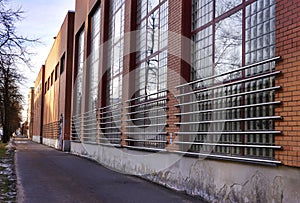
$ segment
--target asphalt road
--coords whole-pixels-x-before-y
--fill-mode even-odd
[[[159,185],[151,183],[140,178],[117,173],[106,168],[92,161],[62,152],[56,150],[27,140],[16,140],[17,147],[16,156],[16,170],[18,182],[18,194],[17,201],[28,203],[42,202],[73,203],[91,203],[95,202],[102,203],[152,203],[169,202],[173,203],[180,202],[201,202],[200,200],[178,192],[167,189]]]

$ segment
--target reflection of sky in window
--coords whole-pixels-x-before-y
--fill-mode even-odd
[[[120,38],[121,34],[121,27],[122,9],[119,9],[117,13],[115,14],[114,19],[114,31],[115,37],[114,35],[115,39],[113,40],[117,41]]]
[[[113,92],[112,93],[113,101],[117,101],[115,100],[119,99],[119,93],[120,89],[119,82],[119,78],[117,77],[113,79],[112,82],[113,91],[112,89]]]
[[[119,45],[120,44],[118,44],[114,46],[113,49],[113,55],[114,57],[112,62],[113,64],[112,68],[113,70],[113,74],[112,72],[113,76],[114,76],[119,73],[120,67],[120,50],[121,52]]]
[[[77,115],[81,113],[81,105],[82,95],[82,91],[83,83],[82,85],[83,79],[83,75],[84,57],[84,31],[82,30],[78,35],[77,37],[78,41],[77,40],[78,45],[77,50],[77,75],[75,87],[76,88],[74,92],[75,94],[74,102],[75,101],[74,115]]]
[[[96,108],[97,106],[97,102],[96,102],[98,95],[98,74],[99,54],[100,34],[100,9],[98,8],[92,16],[91,19],[91,24],[92,28],[91,33],[91,40],[90,44],[91,48],[91,52],[88,59],[89,61],[87,68],[89,69],[89,74],[86,82],[88,83],[89,88],[89,92],[87,92],[88,96],[88,110],[92,110]]]
[[[147,0],[149,1],[148,8],[148,12],[149,12],[155,8],[159,3],[159,0]]]

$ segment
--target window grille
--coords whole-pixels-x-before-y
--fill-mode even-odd
[[[191,82],[178,86],[182,93],[176,97],[181,101],[177,106],[181,111],[180,115],[181,121],[176,124],[180,126],[180,132],[175,133],[180,137],[176,144],[181,148],[178,152],[230,159],[274,163],[280,163],[274,159],[274,150],[282,148],[274,145],[274,135],[281,133],[274,130],[274,120],[282,118],[274,114],[274,109],[281,101],[275,101],[274,93],[281,87],[275,85],[275,76],[281,73],[275,70],[275,62],[280,58],[275,56],[275,0],[267,1],[259,0],[255,1],[239,0],[230,1],[216,0],[192,0],[192,23]]]
[[[112,105],[100,108],[98,112],[98,119],[100,124],[98,142],[100,144],[105,145],[120,146],[121,142],[121,117],[122,103],[117,103]]]
[[[175,124],[180,125],[180,131],[175,133],[178,137],[178,140],[174,142],[179,148],[178,153],[183,153],[187,154],[235,160],[240,160],[279,164],[281,162],[274,160],[274,150],[281,149],[281,146],[274,145],[274,136],[282,132],[274,130],[274,120],[281,119],[281,116],[274,116],[274,106],[280,104],[280,101],[275,101],[274,94],[281,87],[275,85],[275,78],[280,72],[273,69],[275,61],[279,60],[281,57],[275,57],[268,60],[263,61],[224,73],[208,77],[178,86],[182,93],[176,96],[180,103],[176,105],[182,111],[176,116],[180,116],[181,121]],[[218,78],[227,76],[240,71],[245,71],[266,64],[270,67],[269,71],[259,75],[246,77],[231,81],[219,82]],[[199,83],[204,83],[208,80],[217,81],[217,83],[210,82],[211,85],[195,89]]]
[[[127,139],[124,140],[129,144],[125,147],[138,149],[153,150],[158,151],[165,150],[166,142],[166,134],[165,128],[167,124],[166,121],[167,116],[165,111],[166,109],[166,101],[167,91],[163,90],[152,94],[136,97],[130,100],[126,101],[128,105],[126,108],[129,110],[127,114],[126,126],[127,130]]]

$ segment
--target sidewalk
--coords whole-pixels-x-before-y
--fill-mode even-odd
[[[17,140],[16,165],[16,170],[18,181],[18,193],[17,202],[33,203],[36,202],[57,202],[61,203],[76,202],[90,203],[94,202],[105,203],[114,203],[132,202],[141,203],[180,202],[201,202],[200,200],[175,191],[170,190],[163,187],[135,177],[122,174],[109,170],[96,163],[89,160],[58,151],[54,149],[26,140]]]

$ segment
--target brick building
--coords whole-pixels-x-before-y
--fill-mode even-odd
[[[43,119],[44,101],[44,80],[45,82],[44,75],[45,67],[46,66],[42,65],[37,77],[34,83],[34,105],[32,111],[33,109],[33,125],[32,123],[33,129],[33,133],[31,139],[36,142],[42,143],[42,127]]]
[[[72,89],[71,153],[88,156],[109,167],[125,173],[140,175],[158,183],[199,196],[211,201],[255,202],[259,201],[274,202],[296,202],[300,197],[299,189],[300,161],[300,135],[298,118],[300,113],[298,98],[299,46],[300,36],[298,32],[300,2],[280,0],[236,0],[232,1],[210,0],[145,0],[141,1],[129,0],[90,0],[85,1],[77,0],[74,25],[74,37]],[[52,103],[44,104],[44,123],[58,122],[58,111],[51,107]],[[49,97],[45,91],[45,100],[52,101]],[[51,71],[45,73],[46,78],[51,75]],[[50,82],[49,78],[45,90]]]
[[[42,129],[41,134],[37,134],[42,141],[42,143],[50,146],[68,151],[70,147],[70,125],[71,103],[71,91],[70,91],[72,83],[71,76],[72,78],[73,50],[73,40],[74,32],[73,34],[74,22],[74,12],[69,11],[67,15],[55,39],[55,40],[43,67],[39,75],[39,79],[36,83],[36,92],[38,100],[36,105],[40,105],[43,99],[42,110],[37,107],[36,111],[38,122],[42,123],[42,126],[36,126],[38,132],[38,128]],[[40,122],[39,117],[43,119]],[[39,88],[40,85],[44,86]],[[37,141],[39,138],[35,138]]]

